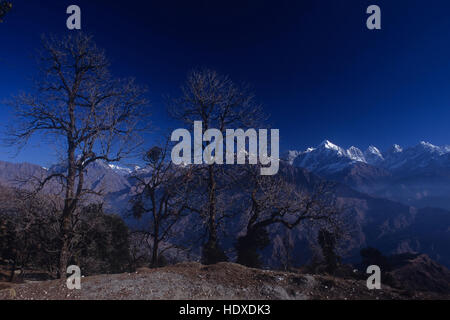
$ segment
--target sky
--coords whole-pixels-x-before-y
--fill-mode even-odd
[[[229,76],[235,82],[249,84],[270,119],[270,127],[280,129],[280,148],[302,150],[319,144],[327,139],[343,147],[357,146],[363,150],[372,144],[383,150],[395,143],[404,146],[414,145],[423,140],[438,145],[450,144],[450,2],[434,0],[370,0],[225,1],[221,0],[161,1],[12,0],[13,9],[0,25],[0,101],[30,88],[30,78],[36,73],[35,54],[39,47],[41,34],[62,35],[75,32],[66,28],[66,8],[73,3],[81,7],[82,31],[93,35],[98,45],[105,49],[114,75],[119,77],[132,76],[149,88],[148,96],[151,102],[152,124],[159,128],[174,126],[166,113],[163,96],[178,97],[179,89],[189,71],[194,68],[209,67]],[[55,161],[54,147],[35,141],[15,158],[12,148],[0,147],[0,160],[35,163],[47,166]],[[366,7],[376,3],[381,9],[381,30],[367,30],[366,25]],[[3,130],[11,119],[8,107],[0,102],[0,125]],[[146,139],[149,144],[154,137],[149,134]]]

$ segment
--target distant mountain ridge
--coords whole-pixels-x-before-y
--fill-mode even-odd
[[[343,183],[359,191],[375,196],[402,202],[406,204],[421,207],[429,206],[450,209],[450,146],[436,146],[428,142],[421,142],[414,146],[406,148],[395,145],[382,153],[376,146],[371,146],[364,152],[355,147],[345,149],[325,139],[319,146],[302,151],[288,151],[288,161],[295,166],[305,168],[325,178]]]
[[[303,167],[314,172],[324,172],[329,173],[341,170],[348,166],[359,162],[391,170],[412,169],[419,167],[424,167],[431,164],[435,164],[450,165],[450,146],[436,146],[428,142],[421,141],[418,145],[411,147],[405,149],[396,144],[384,152],[381,152],[377,147],[370,145],[364,152],[358,148],[353,146],[347,149],[341,147],[328,140],[324,140],[318,147],[311,147],[303,151],[292,150],[288,151],[288,161],[296,166]]]

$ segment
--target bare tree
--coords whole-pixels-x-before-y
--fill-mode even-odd
[[[291,230],[304,221],[332,221],[339,212],[331,194],[324,185],[320,185],[317,189],[312,191],[300,190],[286,175],[260,176],[258,166],[247,166],[247,174],[245,179],[241,179],[242,190],[244,190],[243,197],[244,216],[248,217],[245,234],[239,238],[236,245],[237,253],[237,262],[252,267],[260,267],[258,250],[262,249],[270,243],[267,231],[268,226],[279,225]]]
[[[104,52],[97,47],[90,36],[79,33],[74,36],[67,36],[61,39],[43,37],[42,50],[39,61],[40,75],[36,81],[35,93],[19,95],[12,103],[15,110],[15,117],[10,130],[10,143],[20,147],[27,143],[32,135],[37,135],[42,139],[50,137],[52,143],[57,143],[61,148],[61,155],[66,165],[68,171],[49,174],[40,182],[38,190],[42,189],[48,182],[56,180],[62,185],[64,204],[60,219],[61,247],[59,261],[60,276],[65,278],[65,271],[70,255],[70,246],[72,234],[71,218],[80,202],[95,191],[86,187],[84,180],[87,167],[95,161],[115,162],[132,152],[139,142],[137,132],[143,128],[141,120],[145,119],[144,109],[147,101],[143,98],[144,90],[135,84],[133,79],[114,79],[108,71],[109,65]]]
[[[275,239],[278,240],[278,249],[276,253],[276,256],[280,263],[280,267],[285,271],[289,271],[293,269],[294,261],[293,252],[295,247],[295,243],[292,230],[288,229],[285,233],[280,235]]]
[[[148,220],[148,227],[138,230],[139,233],[146,235],[144,240],[151,239],[151,265],[155,267],[160,265],[160,256],[163,251],[170,249],[177,245],[173,244],[168,245],[168,241],[173,237],[173,228],[180,219],[188,215],[191,211],[190,201],[192,173],[191,167],[187,167],[177,166],[167,159],[167,155],[169,143],[167,142],[163,148],[155,146],[146,153],[144,159],[147,165],[143,174],[133,176],[137,180],[136,189],[136,195],[131,199],[133,216],[140,219],[145,215]],[[166,242],[164,248],[159,247],[161,242]]]
[[[206,69],[199,71],[194,71],[189,74],[186,83],[182,88],[182,96],[178,99],[173,100],[169,106],[169,110],[173,117],[191,126],[197,121],[202,121],[202,133],[210,128],[219,129],[224,137],[228,128],[244,128],[253,127],[261,118],[261,107],[254,102],[254,97],[245,88],[241,88],[236,85],[226,76],[222,76],[211,70]],[[218,206],[220,187],[218,183],[219,165],[213,164],[204,167],[203,181],[206,186],[206,203],[202,202],[198,209],[204,216],[208,232],[208,241],[203,245],[202,259],[204,263],[209,264],[227,260],[226,256],[220,246],[218,240],[218,220],[225,216],[224,210]],[[206,147],[204,142],[202,148]]]
[[[15,273],[17,269],[21,270],[21,276],[25,268],[37,266],[41,269],[45,266],[50,273],[54,270],[56,253],[54,240],[57,236],[55,225],[57,213],[60,209],[61,201],[55,197],[51,196],[42,196],[30,197],[28,191],[17,189],[0,188],[0,258],[7,258],[11,267],[11,272],[10,281],[13,281]]]

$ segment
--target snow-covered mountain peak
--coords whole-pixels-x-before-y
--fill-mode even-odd
[[[445,153],[444,148],[442,147],[436,146],[428,142],[422,141],[421,141],[418,146],[419,147],[424,150],[430,152],[444,153]]]
[[[438,147],[434,145],[429,142],[423,141],[422,140],[419,144],[425,147],[434,148],[438,148]]]
[[[372,154],[377,155],[381,157],[382,157],[382,154],[378,148],[372,145],[370,145],[366,151],[367,154]]]
[[[309,148],[302,152],[300,152],[293,162],[294,165],[318,172],[323,171],[334,172],[338,171],[347,166],[349,163],[357,161],[365,161],[363,153],[357,147],[352,147],[346,150],[328,140],[324,140],[317,148]]]
[[[365,157],[367,163],[372,164],[377,164],[383,161],[384,161],[384,157],[382,153],[381,153],[379,149],[372,145],[370,145],[364,153],[364,157]]]
[[[330,141],[328,140],[324,140],[319,146],[319,148],[323,148],[339,151],[341,148],[334,144]]]
[[[352,146],[350,148],[346,150],[347,155],[350,159],[355,161],[366,162],[366,161],[365,157],[363,153],[359,148]]]
[[[120,165],[113,164],[109,163],[111,164],[108,164],[109,168],[110,168],[117,173],[123,175],[127,175],[132,173],[132,170],[130,168],[124,167],[118,166]]]
[[[94,163],[89,164],[89,167],[93,168],[97,167],[98,168],[102,168],[105,170],[110,170],[119,175],[124,176],[131,174],[133,170],[127,167],[123,166],[113,163],[109,163],[103,160],[99,159],[98,159],[93,162]]]
[[[399,145],[398,144],[394,144],[390,149],[389,151],[391,151],[393,153],[398,153],[403,152],[403,148]]]

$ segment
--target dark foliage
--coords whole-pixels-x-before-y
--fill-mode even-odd
[[[51,204],[44,199],[38,198],[21,198],[14,192],[3,189],[1,191],[2,205],[0,209],[0,264],[11,272],[10,281],[14,281],[14,276],[20,269],[20,277],[25,276],[28,271],[37,271],[46,273],[50,278],[58,276],[59,249],[60,245],[59,231],[60,223]],[[70,264],[78,265],[84,275],[103,273],[116,273],[130,270],[131,262],[129,236],[129,230],[120,216],[105,214],[100,204],[91,204],[82,208],[72,222],[74,226],[70,248]]]
[[[212,243],[208,241],[203,247],[202,254],[202,263],[205,264],[213,264],[221,262],[225,262],[228,261],[228,258],[218,243],[215,243],[217,242]]]
[[[120,216],[104,214],[100,205],[92,205],[86,208],[86,214],[79,228],[80,240],[78,245],[79,249],[78,254],[72,258],[74,263],[80,266],[81,270],[86,274],[113,273],[119,273],[129,271],[131,259],[129,249],[130,245],[129,240],[129,230]],[[96,222],[92,226],[92,221]]]
[[[320,229],[318,236],[318,242],[321,248],[323,257],[324,257],[326,268],[325,266],[325,271],[330,274],[334,274],[337,270],[340,258],[336,253],[336,239],[335,235],[331,232],[325,229]]]
[[[256,229],[249,231],[245,236],[239,237],[236,244],[237,256],[237,263],[250,267],[258,268],[262,267],[261,258],[259,251],[263,249],[270,244],[270,241],[268,233],[265,228],[256,228]]]
[[[388,258],[383,255],[378,249],[370,247],[368,247],[360,250],[360,254],[362,259],[361,265],[364,272],[366,270],[368,266],[372,265],[376,265],[380,267],[381,270],[387,272],[391,270],[391,267]]]

